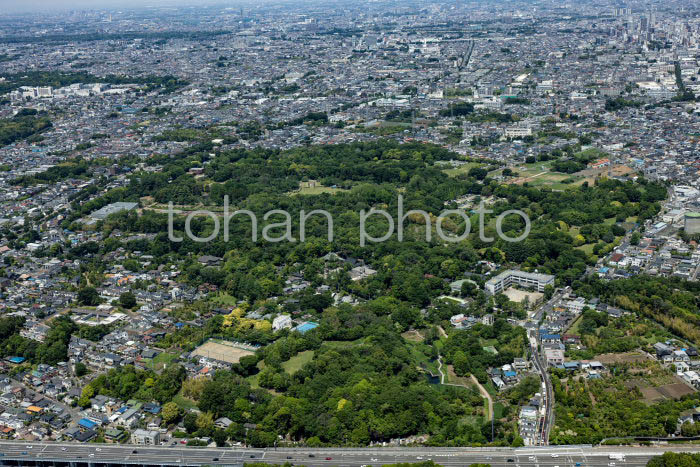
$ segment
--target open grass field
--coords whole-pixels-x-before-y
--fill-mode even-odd
[[[527,183],[531,186],[542,187],[547,187],[557,191],[579,186],[587,179],[583,176],[578,174],[566,174],[551,171],[552,161],[546,161],[544,162],[537,162],[529,164],[524,164],[514,167],[513,171],[519,175],[509,180],[508,183],[515,184],[522,184]]]
[[[202,356],[219,360],[229,363],[238,363],[241,357],[255,354],[252,351],[239,347],[232,343],[225,343],[225,341],[219,341],[209,340],[195,349],[192,353],[194,355]]]
[[[292,195],[317,195],[325,193],[334,194],[341,191],[347,191],[339,188],[326,187],[322,186],[315,186],[317,187],[301,188],[296,192]]]
[[[225,292],[221,292],[211,298],[212,301],[218,305],[223,306],[235,306],[237,302],[236,298],[232,296]]]
[[[446,174],[451,177],[455,177],[459,175],[466,175],[471,168],[483,166],[483,164],[476,162],[468,162],[464,164],[457,167],[445,169],[442,171]]]
[[[188,410],[197,408],[197,403],[190,399],[183,396],[180,391],[178,394],[173,397],[173,401],[177,404],[180,409],[184,410]]]
[[[475,386],[470,378],[457,376],[454,370],[453,365],[446,365],[447,370],[446,379],[447,383],[460,385],[466,387],[473,387]],[[445,366],[442,370],[444,371]]]
[[[589,243],[591,244],[587,244],[576,247],[574,248],[584,252],[588,255],[592,255],[593,253],[593,248],[595,247],[595,243]]]
[[[309,362],[313,359],[314,354],[314,350],[307,350],[299,353],[291,358],[287,361],[281,364],[282,368],[289,374],[293,374],[301,368],[305,364]]]
[[[415,330],[411,330],[405,332],[401,334],[403,338],[408,340],[412,342],[423,342],[424,338],[424,337],[419,331]]]
[[[300,182],[298,189],[288,194],[293,196],[298,195],[319,195],[324,193],[333,194],[343,191],[349,191],[344,189],[335,187],[329,187],[323,186],[320,182],[311,180],[307,181]]]
[[[439,375],[438,367],[440,366],[437,360],[432,360],[428,354],[431,347],[421,342],[412,342],[409,346],[413,360],[418,368],[419,367],[433,375]]]
[[[494,419],[498,420],[502,418],[503,418],[504,411],[504,407],[503,403],[499,402],[495,402],[494,405]]]
[[[151,370],[158,371],[162,369],[167,365],[173,361],[177,359],[178,355],[166,352],[158,354],[154,359],[145,359],[145,366]]]

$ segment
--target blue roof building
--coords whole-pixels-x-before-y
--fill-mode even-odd
[[[86,418],[83,418],[79,420],[78,424],[82,427],[87,429],[90,430],[96,427],[97,424],[93,421]]]

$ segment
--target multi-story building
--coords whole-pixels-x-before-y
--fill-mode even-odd
[[[137,429],[132,434],[132,443],[136,444],[145,445],[158,445],[160,442],[160,432],[155,430],[151,430]]]
[[[514,284],[524,287],[534,289],[542,293],[547,285],[553,285],[555,277],[550,275],[513,270],[508,270],[486,282],[485,287],[488,294],[495,295],[504,291]]]

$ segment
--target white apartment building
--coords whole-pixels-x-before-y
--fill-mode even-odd
[[[547,285],[554,285],[554,276],[550,275],[513,270],[507,270],[486,282],[485,287],[488,294],[495,295],[504,291],[514,284],[524,287],[534,289],[542,293]]]

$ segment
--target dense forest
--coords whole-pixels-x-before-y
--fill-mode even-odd
[[[361,298],[373,299],[387,293],[421,307],[446,291],[443,279],[454,279],[475,268],[479,260],[518,264],[524,269],[556,274],[561,284],[572,284],[596,258],[577,247],[583,244],[594,244],[594,255],[607,253],[626,231],[619,224],[632,215],[640,221],[654,216],[666,194],[665,186],[643,180],[639,183],[600,179],[595,186],[574,187],[563,192],[518,185],[501,185],[484,174],[466,174],[449,178],[434,162],[453,159],[454,155],[438,146],[381,141],[375,142],[299,148],[283,151],[261,149],[222,151],[212,159],[207,155],[211,147],[197,145],[174,159],[155,156],[149,163],[163,167],[158,173],[134,173],[128,188],[111,190],[104,196],[81,205],[75,202],[75,212],[63,224],[71,227],[71,221],[111,202],[123,200],[139,201],[142,196],[151,196],[160,204],[221,206],[224,196],[228,196],[232,209],[248,209],[262,219],[265,212],[280,208],[291,214],[292,234],[298,239],[300,210],[326,209],[334,219],[334,240],[327,242],[328,224],[322,216],[311,217],[305,226],[306,242],[253,243],[250,221],[243,215],[231,220],[229,242],[221,235],[206,244],[191,241],[169,242],[166,232],[167,214],[160,209],[117,214],[98,226],[108,234],[111,230],[156,233],[155,239],[144,245],[124,245],[112,238],[99,247],[99,255],[121,246],[153,255],[159,263],[183,260],[187,279],[193,284],[212,283],[238,298],[252,302],[279,293],[283,285],[283,272],[292,272],[296,261],[314,284],[323,267],[322,256],[332,251],[363,259],[379,272],[361,283],[351,283],[342,273],[337,280]],[[532,229],[527,240],[514,244],[502,240],[483,242],[478,235],[479,216],[470,211],[472,232],[467,241],[447,245],[434,239],[427,243],[425,220],[420,216],[407,218],[402,242],[395,235],[385,242],[359,246],[359,211],[377,207],[396,215],[399,193],[404,197],[405,210],[422,209],[431,214],[431,221],[445,209],[455,208],[454,199],[467,193],[482,199],[494,195],[493,214],[485,216],[485,235],[496,238],[495,216],[509,209],[520,209],[532,219]],[[313,196],[296,193],[303,180],[314,180],[336,191]],[[225,257],[225,265],[220,268],[203,267],[191,258],[199,253]],[[192,232],[203,238],[213,231],[213,223],[210,218],[196,217],[191,221]],[[382,216],[371,216],[367,221],[367,232],[378,237],[387,231],[388,223]],[[523,232],[522,219],[510,215],[503,223],[503,231],[513,238]],[[455,236],[464,231],[464,221],[453,215],[442,224],[445,231]],[[188,173],[190,168],[204,166],[206,178],[196,178]],[[175,235],[182,236],[185,219],[175,216]]]
[[[28,109],[23,109],[14,116],[10,118],[0,119],[0,147],[37,135],[52,126],[50,119],[45,114],[39,114],[36,110]]]

